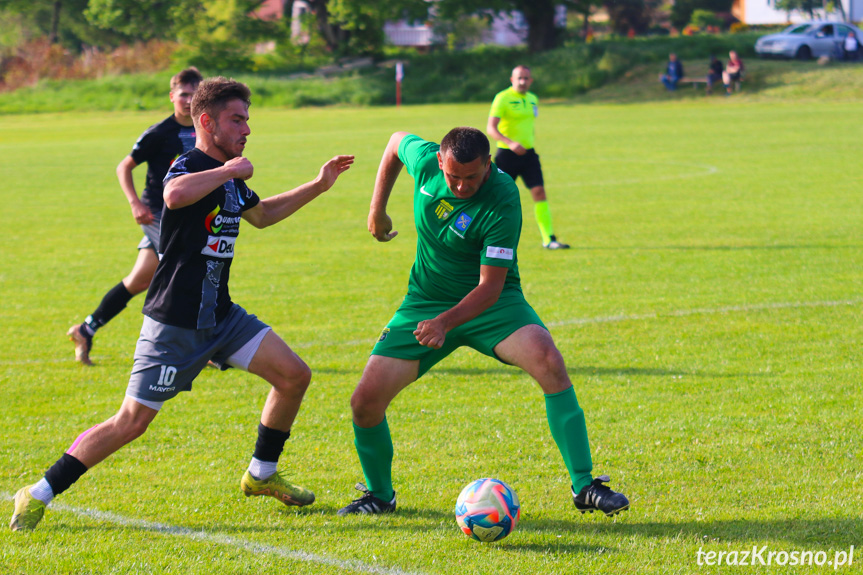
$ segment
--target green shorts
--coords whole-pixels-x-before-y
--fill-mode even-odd
[[[430,319],[451,308],[453,304],[420,300],[408,295],[382,332],[370,355],[420,361],[418,378],[460,346],[467,346],[504,363],[493,351],[495,346],[522,327],[535,324],[547,329],[539,317],[520,292],[503,294],[494,305],[474,319],[448,332],[443,346],[439,350],[418,344],[413,332],[420,321]]]

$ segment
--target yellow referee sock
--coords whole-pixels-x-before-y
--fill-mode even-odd
[[[554,235],[549,205],[547,200],[543,200],[534,203],[535,212],[535,217],[542,237],[542,241],[544,245],[548,244],[551,240],[551,236]]]

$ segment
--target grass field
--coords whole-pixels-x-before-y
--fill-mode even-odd
[[[546,105],[537,136],[558,235],[574,249],[554,253],[543,251],[531,216],[526,221],[518,259],[526,295],[549,326],[565,358],[587,416],[596,470],[631,498],[632,509],[614,519],[574,512],[566,473],[549,433],[540,390],[526,375],[470,350],[460,350],[397,398],[388,414],[397,452],[394,473],[400,511],[392,516],[338,518],[334,512],[352,498],[361,473],[353,447],[348,400],[376,335],[401,301],[414,251],[408,179],[404,173],[390,205],[399,238],[381,246],[364,229],[374,173],[390,132],[401,128],[437,140],[453,125],[485,126],[486,105],[356,109],[253,110],[248,155],[257,168],[250,185],[264,197],[312,178],[320,164],[335,153],[356,153],[357,163],[330,192],[279,226],[261,232],[245,225],[232,274],[232,297],[274,327],[311,365],[314,379],[281,462],[319,497],[311,508],[287,509],[271,499],[245,499],[237,484],[251,454],[267,384],[243,373],[204,371],[192,391],[168,403],[145,436],[90,472],[54,502],[36,532],[0,531],[0,573],[288,573],[557,574],[822,573],[837,567],[779,565],[744,567],[699,565],[697,552],[780,552],[823,552],[823,563],[856,546],[855,563],[834,570],[860,574],[863,561],[863,462],[861,374],[863,329],[863,211],[860,199],[860,101],[800,103],[719,97],[624,105]],[[169,113],[12,116],[0,122],[0,176],[7,213],[0,286],[3,345],[0,349],[0,491],[8,518],[15,490],[37,480],[81,431],[113,414],[123,396],[140,322],[141,298],[97,335],[91,369],[75,365],[65,329],[82,319],[130,268],[139,235],[114,177],[114,167],[144,128]],[[500,544],[480,545],[459,533],[452,512],[457,494],[472,478],[495,476],[515,487],[524,508],[520,528]]]

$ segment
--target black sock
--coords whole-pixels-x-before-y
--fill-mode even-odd
[[[284,448],[284,444],[290,436],[290,431],[280,431],[266,427],[263,423],[259,423],[258,428],[258,437],[255,446],[254,457],[260,461],[277,462]]]
[[[87,471],[87,467],[75,457],[67,453],[65,453],[56,463],[51,466],[45,474],[45,478],[52,490],[55,496],[65,491],[73,484]]]
[[[95,311],[85,320],[87,324],[94,332],[106,324],[123,310],[127,304],[134,296],[130,294],[122,281],[108,291]]]

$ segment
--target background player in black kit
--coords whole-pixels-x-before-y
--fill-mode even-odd
[[[138,256],[132,269],[126,277],[106,293],[98,307],[81,323],[73,326],[66,332],[75,345],[76,360],[85,365],[92,365],[89,354],[95,332],[122,311],[134,296],[145,291],[149,286],[158,262],[159,236],[159,224],[163,207],[163,180],[174,160],[195,146],[195,133],[190,108],[193,95],[203,78],[196,68],[190,67],[172,77],[170,83],[170,98],[175,112],[163,121],[148,128],[137,140],[130,154],[123,159],[117,167],[116,173],[123,192],[130,204],[133,216],[144,231],[144,237],[138,245]],[[133,169],[144,162],[148,163],[145,186],[140,198],[136,191],[132,174]]]
[[[144,433],[164,402],[183,391],[191,391],[192,382],[210,360],[224,368],[230,366],[256,374],[272,385],[262,413],[253,457],[239,484],[245,495],[272,495],[287,505],[308,505],[316,499],[311,491],[291,483],[275,469],[311,378],[310,368],[265,324],[231,301],[228,289],[229,274],[241,218],[260,229],[283,220],[328,189],[353,162],[354,156],[338,155],[323,165],[316,179],[290,191],[262,200],[244,184],[254,174],[251,162],[242,156],[248,134],[250,91],[244,84],[223,78],[202,81],[191,104],[196,130],[196,148],[180,157],[171,168],[165,180],[165,207],[161,230],[161,258],[144,305],[145,316],[124,401],[115,416],[81,434],[38,483],[21,488],[15,496],[15,508],[10,525],[13,530],[34,529],[52,498],[70,487],[86,471]]]

